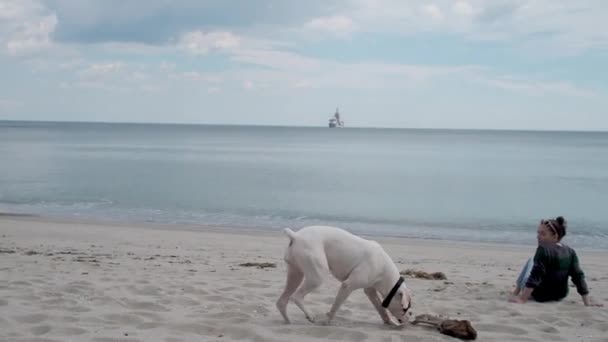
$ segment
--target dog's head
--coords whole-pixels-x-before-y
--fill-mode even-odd
[[[411,315],[410,309],[412,305],[411,296],[410,290],[404,285],[406,284],[401,284],[395,295],[389,304],[388,311],[401,323],[408,321]]]

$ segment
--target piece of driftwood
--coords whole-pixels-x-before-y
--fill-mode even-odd
[[[401,271],[400,274],[403,275],[410,276],[414,278],[433,280],[446,280],[447,278],[444,273],[440,272],[436,272],[430,273],[422,271],[410,269],[406,269],[408,270]]]
[[[475,340],[477,337],[477,332],[468,320],[462,320],[444,319],[440,317],[424,314],[416,317],[412,324],[421,324],[435,327],[441,333],[450,336],[465,340]]]

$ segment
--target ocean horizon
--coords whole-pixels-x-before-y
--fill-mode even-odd
[[[542,131],[349,127],[337,129],[318,127],[215,125],[196,124],[0,121],[0,212],[54,217],[123,222],[140,222],[236,226],[257,229],[297,228],[312,224],[336,225],[360,234],[535,245],[536,224],[541,219],[563,215],[570,222],[565,242],[578,247],[608,249],[608,222],[602,210],[608,198],[608,131]]]

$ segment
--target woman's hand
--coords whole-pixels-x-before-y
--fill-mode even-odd
[[[591,300],[588,296],[584,295],[586,296],[582,296],[583,302],[585,306],[592,307],[603,307],[603,304],[601,303],[596,303],[592,301]]]

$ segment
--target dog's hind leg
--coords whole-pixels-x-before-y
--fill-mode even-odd
[[[290,298],[300,285],[304,277],[302,272],[297,266],[287,263],[287,277],[286,284],[285,288],[283,292],[276,303],[276,306],[280,312],[284,319],[286,323],[290,323],[286,310],[287,305]]]
[[[314,260],[309,259],[304,261],[301,268],[304,273],[304,281],[301,287],[297,291],[292,298],[295,304],[302,310],[306,317],[310,322],[314,322],[314,317],[307,311],[302,302],[305,296],[316,289],[322,284],[323,280],[323,275],[321,271],[324,269],[321,262],[317,262]]]

